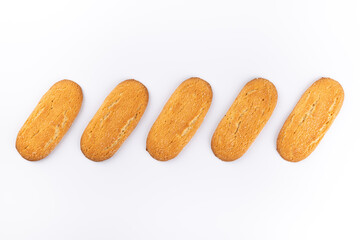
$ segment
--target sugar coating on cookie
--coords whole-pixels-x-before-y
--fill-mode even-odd
[[[241,157],[248,149],[262,130],[272,114],[277,102],[277,91],[274,85],[268,80],[261,78],[257,78],[247,83],[240,92],[223,118],[220,122],[215,131],[212,138],[211,145],[212,150],[218,158],[224,161],[232,161]]]
[[[344,98],[344,92],[342,86],[335,80],[328,78],[321,78],[309,87],[302,96],[285,122],[278,136],[277,143],[277,150],[281,156],[283,158],[288,161],[295,162],[301,161],[310,155],[315,149],[328,130],[338,114],[342,106]]]
[[[54,84],[45,94],[28,118],[19,132],[16,141],[16,148],[22,157],[28,160],[33,161],[39,160],[45,158],[57,145],[73,123],[82,105],[83,94],[80,86],[71,80],[63,80]]]
[[[115,154],[123,143],[135,128],[143,115],[147,106],[149,97],[148,90],[143,84],[138,81],[131,79],[122,82],[116,86],[106,98],[84,131],[81,140],[81,149],[84,155],[89,159],[95,161],[102,161],[110,158]]]
[[[212,98],[212,90],[210,84],[199,78],[194,77],[185,81],[179,85],[165,105],[152,127],[148,135],[147,140],[146,149],[152,157],[158,160],[164,161],[172,159],[177,156],[190,140],[200,126],[211,104]]]

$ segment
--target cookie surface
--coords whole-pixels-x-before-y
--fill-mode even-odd
[[[224,161],[232,161],[238,159],[247,151],[267,122],[272,114],[277,102],[277,91],[274,85],[266,79],[258,78],[247,83],[240,92],[226,114],[220,122],[215,131],[212,138],[211,145],[212,150],[218,158]]]
[[[212,98],[212,90],[210,84],[199,78],[190,78],[179,85],[165,105],[150,131],[147,138],[147,150],[152,157],[158,160],[164,161],[169,160],[177,156],[190,140],[200,126],[211,104]]]
[[[315,149],[333,122],[340,110],[344,99],[344,92],[342,86],[335,80],[328,78],[322,78],[314,83],[306,90],[285,122],[278,136],[277,143],[277,150],[281,156],[283,158],[288,161],[295,162],[301,161],[310,155]]]
[[[54,84],[42,98],[20,130],[17,137],[16,144],[16,148],[22,157],[28,160],[33,161],[39,160],[45,158],[57,145],[73,123],[81,107],[83,96],[82,91],[80,86],[74,82],[69,80],[63,80]]]
[[[81,140],[81,149],[84,155],[91,160],[96,161],[102,161],[108,159],[114,155],[126,139],[136,127],[147,107],[149,96],[147,88],[141,83],[135,80],[126,80],[117,85],[106,98],[84,131]]]

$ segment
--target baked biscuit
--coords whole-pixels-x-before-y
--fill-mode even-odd
[[[69,129],[81,108],[83,96],[82,91],[80,86],[74,82],[69,80],[63,80],[56,83],[47,91],[24,124],[17,135],[16,144],[16,148],[22,157],[30,161],[34,161],[42,159],[49,155]]]
[[[277,143],[277,150],[281,156],[283,158],[288,161],[295,162],[301,161],[310,155],[315,149],[333,122],[340,110],[344,99],[344,92],[342,86],[336,81],[329,78],[322,78],[311,85],[302,96],[297,104],[285,122],[278,136]]]
[[[147,150],[152,157],[158,160],[163,161],[169,160],[177,156],[190,140],[200,126],[211,104],[212,98],[212,90],[210,84],[199,78],[191,78],[181,83],[165,105],[150,131],[147,138]]]
[[[240,92],[226,114],[220,122],[212,137],[211,147],[215,155],[220,159],[224,161],[232,161],[238,159],[247,151],[267,122],[272,114],[277,102],[277,91],[274,85],[266,79],[259,78],[248,82]]]
[[[102,161],[108,159],[114,155],[126,139],[136,127],[147,107],[149,97],[147,88],[141,83],[135,80],[126,80],[117,85],[106,98],[84,131],[81,140],[81,149],[84,155],[89,159],[95,161]]]

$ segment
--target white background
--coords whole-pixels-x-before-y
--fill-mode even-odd
[[[140,1],[136,0],[120,1],[19,1],[3,0],[0,4],[0,115],[0,239],[38,239],[208,239],[360,239],[360,163],[359,150],[360,30],[360,1],[349,1],[312,0],[294,1],[285,0],[213,1],[168,1],[164,0]],[[276,137],[283,123],[301,95],[311,83],[323,76],[334,78],[342,84],[346,94],[344,105],[338,117],[314,153],[301,163],[291,163],[283,160],[276,151]],[[129,78],[135,78],[147,86],[150,94],[149,105],[138,126],[112,159],[99,163],[91,162],[81,154],[79,143],[82,132],[108,93],[120,82]],[[182,81],[193,76],[201,77],[211,84],[214,94],[213,103],[200,129],[178,157],[168,162],[157,162],[144,150],[148,131],[170,95]],[[245,83],[256,77],[265,77],[275,84],[279,93],[278,104],[270,120],[247,153],[239,160],[229,163],[218,160],[211,151],[210,142],[213,131]],[[82,109],[70,130],[50,156],[38,162],[30,162],[21,158],[14,146],[17,133],[41,97],[55,82],[65,78],[76,81],[83,88],[84,98]]]

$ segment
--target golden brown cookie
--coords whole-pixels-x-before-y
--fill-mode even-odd
[[[200,126],[211,104],[212,98],[212,90],[210,84],[199,78],[190,78],[179,85],[168,101],[165,105],[150,131],[147,138],[147,150],[153,158],[163,161],[169,160],[177,156],[190,140]]]
[[[96,161],[102,161],[108,159],[114,155],[126,139],[136,127],[147,107],[149,97],[147,89],[143,84],[135,80],[126,80],[117,85],[106,98],[84,131],[81,140],[81,149],[84,155],[91,160]]]
[[[28,160],[33,161],[39,160],[45,158],[57,145],[73,123],[82,105],[83,94],[80,86],[74,82],[69,80],[63,80],[56,83],[47,91],[24,124],[18,134],[16,142],[16,148],[22,157]]]
[[[277,102],[277,91],[274,85],[266,79],[259,78],[248,82],[240,92],[224,117],[220,122],[212,137],[211,146],[214,153],[218,158],[224,161],[232,161],[238,159],[247,151],[267,122],[272,114]]]
[[[342,86],[335,80],[328,78],[322,78],[311,85],[302,96],[284,124],[278,136],[277,143],[277,149],[282,158],[288,161],[295,162],[301,161],[310,155],[315,149],[333,122],[340,110],[344,99],[344,92]]]

